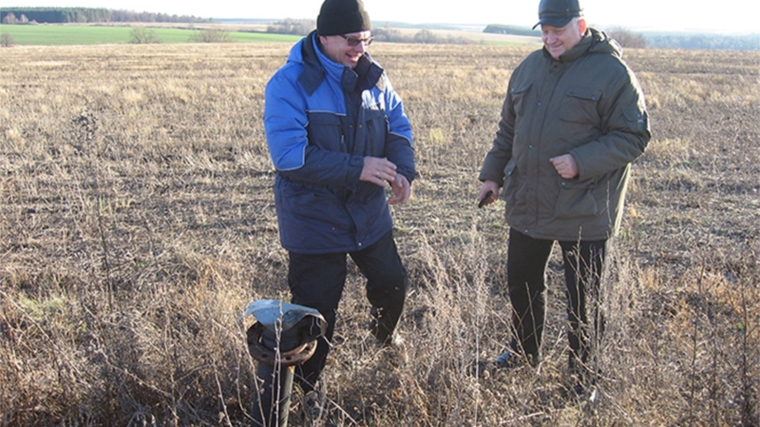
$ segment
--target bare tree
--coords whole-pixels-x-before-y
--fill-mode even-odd
[[[134,44],[153,44],[160,43],[160,39],[156,36],[155,31],[145,28],[139,27],[135,27],[130,33],[130,39],[129,43]]]
[[[229,42],[233,41],[229,33],[220,29],[207,29],[195,33],[191,36],[190,41],[196,43],[218,43]]]
[[[14,13],[10,12],[4,17],[3,16],[2,23],[5,24],[12,25],[17,23],[18,21]]]
[[[289,18],[274,23],[267,28],[267,32],[271,33],[305,35],[309,33],[316,28],[316,21],[307,19],[295,20]]]
[[[14,40],[12,36],[8,33],[2,33],[2,35],[0,35],[0,47],[12,47],[14,44]]]
[[[619,43],[622,47],[631,48],[646,48],[647,42],[645,38],[642,34],[633,32],[627,29],[619,27],[616,27],[607,32],[608,35]]]

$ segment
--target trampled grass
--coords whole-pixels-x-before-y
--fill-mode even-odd
[[[509,343],[509,302],[504,288],[507,228],[503,222],[503,203],[477,210],[477,171],[491,143],[510,72],[532,48],[477,46],[416,46],[376,43],[371,51],[387,70],[412,119],[419,170],[409,205],[393,207],[399,248],[413,285],[398,329],[406,344],[395,352],[376,347],[367,328],[369,316],[361,277],[352,265],[324,378],[330,426],[711,426],[758,425],[760,385],[760,182],[758,53],[631,50],[625,56],[640,80],[649,104],[654,137],[646,154],[634,163],[623,229],[611,245],[611,259],[599,302],[608,316],[596,363],[602,374],[593,401],[568,392],[562,269],[554,256],[547,274],[549,311],[541,365],[507,372],[493,369],[493,360]],[[284,63],[290,44],[19,46],[2,50],[0,101],[0,426],[74,425],[250,425],[254,370],[238,318],[248,303],[261,298],[287,300],[286,255],[279,245],[272,190],[274,173],[265,144],[262,119],[264,86],[273,72]],[[292,405],[291,425],[298,425],[298,404]],[[487,369],[475,375],[470,366],[484,361]]]

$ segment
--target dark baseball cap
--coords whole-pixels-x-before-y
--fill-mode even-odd
[[[573,18],[582,16],[582,8],[578,0],[541,0],[539,6],[539,22],[532,28],[535,28],[540,25],[548,25],[560,28],[568,24]]]

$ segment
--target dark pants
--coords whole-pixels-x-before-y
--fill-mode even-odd
[[[289,252],[289,274],[288,279],[293,303],[317,309],[324,317],[328,325],[325,337],[320,338],[315,354],[304,364],[296,368],[296,380],[305,392],[313,389],[325,365],[334,331],[337,311],[344,287],[347,274],[347,254],[343,252],[324,254],[304,254]],[[375,316],[374,332],[376,337],[383,342],[389,339],[402,312],[408,285],[407,271],[401,262],[391,230],[377,242],[362,250],[348,253],[366,278],[366,294]]]
[[[545,272],[554,241],[534,239],[510,228],[507,269],[508,279],[508,290],[513,310],[512,323],[516,338],[512,341],[512,349],[533,359],[534,362],[538,360],[545,318]],[[578,362],[585,363],[590,349],[589,334],[590,329],[586,312],[587,296],[596,299],[605,256],[606,240],[597,241],[559,242],[562,251],[565,274],[568,318],[569,324],[568,331],[571,365]],[[600,333],[603,326],[595,321],[594,326]]]

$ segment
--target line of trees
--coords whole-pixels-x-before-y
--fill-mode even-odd
[[[396,29],[382,28],[376,28],[371,31],[374,39],[378,41],[398,43],[440,44],[474,44],[474,42],[468,38],[448,35],[439,35],[428,29],[423,29],[413,34],[409,33],[405,33]]]
[[[372,28],[372,35],[376,41],[400,43],[444,44],[472,44],[473,42],[465,37],[445,36],[436,35],[433,31],[427,29],[423,29],[414,34],[404,33],[398,30],[387,27],[385,28]],[[306,19],[300,20],[286,19],[270,24],[267,28],[268,33],[282,34],[305,35],[316,29],[316,21]]]
[[[193,32],[188,41],[192,43],[226,43],[234,41],[230,33],[220,29],[213,28],[211,29],[201,30]],[[158,44],[162,42],[160,38],[156,34],[154,30],[143,27],[134,27],[130,33],[129,44]]]
[[[267,29],[268,33],[298,35],[306,35],[316,28],[316,20],[304,19],[296,20],[288,18],[283,20],[275,22],[269,25]]]
[[[647,48],[647,41],[643,34],[633,32],[621,27],[617,27],[605,32],[609,35],[609,36],[620,44],[623,48]]]
[[[4,24],[25,23],[98,23],[121,22],[150,22],[173,23],[206,23],[213,22],[211,18],[205,19],[192,16],[183,16],[158,13],[138,12],[123,10],[113,10],[102,8],[48,8],[44,7],[22,8],[6,8],[0,8],[0,19]]]
[[[727,50],[760,51],[760,34],[738,35],[696,34],[669,34],[647,33],[637,33],[621,27],[617,27],[604,31],[624,47],[633,48],[680,49]],[[541,36],[540,31],[530,30],[526,28],[517,26],[496,24],[490,24],[482,32],[487,33],[535,36]]]
[[[490,24],[482,31],[485,33],[504,34],[524,36],[541,36],[541,31],[533,30],[528,28],[510,25],[494,24]]]
[[[711,50],[728,50],[751,51],[760,51],[760,34],[742,35],[691,34],[690,35],[672,34],[654,34],[652,35],[647,35],[648,45],[650,47],[660,49],[688,49]]]

